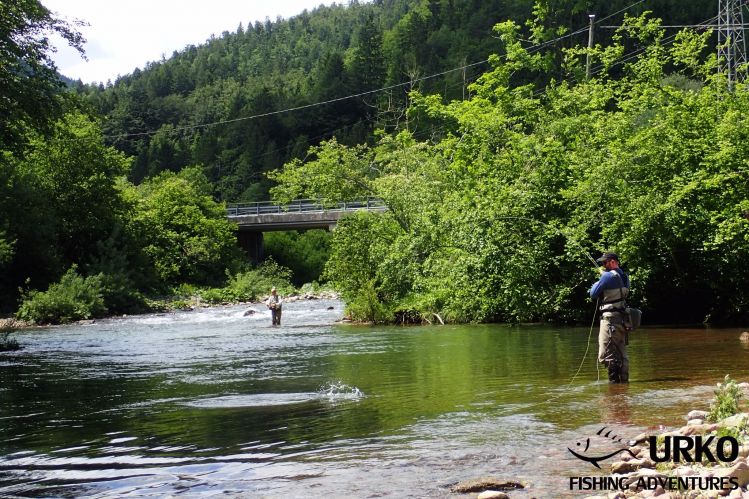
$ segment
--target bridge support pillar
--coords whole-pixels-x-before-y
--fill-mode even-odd
[[[238,244],[248,255],[253,262],[259,263],[264,257],[264,238],[262,232],[248,231],[238,231],[237,236],[238,240]]]

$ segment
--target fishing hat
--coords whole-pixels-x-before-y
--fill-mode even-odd
[[[619,258],[617,254],[612,252],[605,252],[595,261],[598,263],[603,263],[606,261],[611,260],[615,260],[619,263]]]

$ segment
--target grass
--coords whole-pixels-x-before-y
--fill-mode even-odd
[[[739,412],[739,402],[742,396],[742,390],[735,381],[731,379],[729,375],[726,375],[723,383],[719,383],[715,392],[715,397],[711,405],[707,420],[711,422],[717,422],[734,415]]]

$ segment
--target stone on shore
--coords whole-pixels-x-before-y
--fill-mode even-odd
[[[641,459],[631,459],[627,461],[620,461],[612,463],[611,470],[613,474],[624,474],[633,472],[645,468],[655,468],[655,463],[651,460],[647,458]]]
[[[743,426],[749,419],[749,415],[746,413],[739,413],[724,419],[719,422],[719,426],[727,428],[734,428]]]
[[[729,468],[719,468],[714,472],[713,477],[720,478],[735,478],[739,487],[746,487],[749,483],[749,467],[745,460],[741,460],[736,464]],[[729,487],[730,483],[728,483]]]
[[[646,442],[649,438],[651,436],[656,436],[659,434],[656,432],[652,431],[648,431],[640,434],[633,439],[634,440],[629,441],[629,445],[632,446]]]
[[[687,414],[686,418],[689,420],[699,419],[704,420],[706,419],[708,415],[708,411],[698,410],[692,410]]]
[[[477,499],[509,499],[509,497],[506,493],[499,491],[492,490],[488,490],[483,492],[478,495]]]
[[[482,477],[479,478],[463,481],[456,484],[451,487],[451,491],[457,493],[462,493],[481,492],[489,490],[495,491],[500,490],[509,490],[522,489],[526,487],[526,484],[513,480],[500,479],[492,477]]]
[[[710,433],[717,430],[719,426],[717,423],[712,423],[710,424],[702,424],[688,425],[683,427],[676,432],[675,435],[689,436],[698,435],[702,435]]]

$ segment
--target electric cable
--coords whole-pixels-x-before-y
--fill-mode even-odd
[[[594,22],[594,24],[596,24],[604,21],[611,18],[644,2],[646,0],[640,0],[636,2],[635,3],[623,8],[616,12],[600,19]]]
[[[411,80],[375,89],[308,104],[242,117],[199,124],[176,127],[169,133],[186,131],[266,117],[288,113],[370,95],[411,85],[448,74],[488,63],[490,59],[482,60]],[[586,27],[533,46],[526,49],[530,54],[549,45],[574,35],[587,31]],[[145,137],[155,135],[159,130],[109,135],[104,135],[103,138],[113,140],[134,137]],[[506,54],[499,57],[506,58]]]

